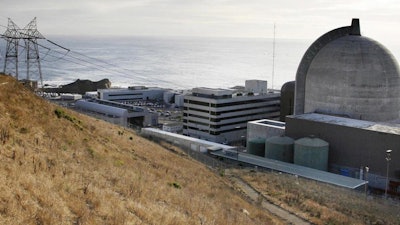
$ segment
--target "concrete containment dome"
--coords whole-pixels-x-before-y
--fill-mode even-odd
[[[291,82],[287,82],[281,87],[281,91],[280,116],[280,121],[285,121],[285,117],[288,115],[292,115],[293,113],[294,98],[295,88],[295,81],[289,81]]]
[[[398,119],[400,110],[400,74],[397,61],[389,51],[381,44],[369,38],[360,35],[359,24],[358,20],[353,20],[352,26],[340,28],[327,33],[317,40],[307,51],[300,64],[296,77],[296,93],[295,114],[314,112],[371,121],[389,121]]]

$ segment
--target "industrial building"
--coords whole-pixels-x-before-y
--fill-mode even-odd
[[[167,123],[164,123],[162,126],[162,130],[167,132],[176,133],[181,133],[183,129],[183,126],[181,122],[171,122]]]
[[[329,143],[329,171],[345,175],[364,179],[365,167],[369,168],[369,181],[372,186],[384,189],[385,185],[386,173],[388,172],[389,176],[393,182],[399,181],[400,175],[400,166],[398,162],[400,162],[400,125],[358,120],[334,116],[309,113],[298,115],[288,116],[286,119],[286,135],[295,139],[301,138],[306,136],[313,135],[322,139]],[[386,150],[393,149],[391,166],[387,172]]]
[[[366,182],[362,180],[352,178],[339,175],[332,173],[289,163],[284,161],[278,161],[274,159],[265,158],[250,154],[240,152],[237,147],[220,144],[182,135],[151,128],[141,128],[141,135],[154,139],[161,139],[179,146],[188,151],[189,155],[191,155],[195,152],[200,153],[204,153],[208,152],[210,155],[220,159],[236,161],[243,165],[251,165],[260,168],[268,168],[273,170],[295,175],[297,176],[315,180],[351,189],[358,189],[364,186]],[[201,155],[196,154],[193,156],[204,163],[210,164],[210,162],[214,165],[215,161],[208,157],[200,157]]]
[[[132,86],[127,88],[121,88],[99,89],[98,94],[99,99],[120,102],[124,102],[145,101],[163,101],[163,95],[165,90],[161,88],[152,87],[136,86]]]
[[[89,99],[87,100],[79,100],[75,102],[75,107],[85,113],[89,114],[94,117],[119,125],[126,127],[138,127],[153,126],[158,124],[158,114],[150,112],[145,108],[130,105],[126,105],[121,103],[110,101],[95,99]]]
[[[194,88],[191,94],[184,96],[183,126],[183,134],[189,136],[219,143],[228,143],[232,144],[236,142],[239,144],[245,143],[246,135],[247,122],[264,118],[275,119],[279,119],[280,109],[280,93],[259,94],[257,93],[236,93],[232,90],[228,89]]]
[[[313,43],[304,54],[297,71],[296,82],[287,83],[282,89],[287,95],[281,104],[285,105],[284,114],[289,115],[285,117],[285,135],[295,140],[293,147],[293,163],[328,171],[368,181],[370,187],[396,194],[400,194],[400,126],[399,122],[400,104],[400,72],[397,61],[389,51],[382,45],[374,40],[361,36],[359,19],[353,19],[351,26],[338,28],[324,34]],[[250,126],[249,133],[264,129],[260,124],[254,124],[255,128]],[[286,151],[287,141],[279,145],[273,150]],[[265,154],[267,150],[267,145],[264,139]],[[303,140],[296,149],[299,139]],[[254,144],[253,148],[260,148]],[[293,84],[295,84],[293,97]],[[294,115],[290,115],[292,110]]]
[[[262,120],[250,121],[248,122],[247,127],[247,138],[246,136],[247,141],[249,141],[255,139],[260,139],[258,138],[266,139],[270,137],[284,135],[285,131],[285,123],[280,121],[264,119],[260,119]]]

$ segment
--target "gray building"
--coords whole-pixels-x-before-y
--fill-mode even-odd
[[[183,134],[189,136],[219,143],[232,143],[236,142],[241,143],[245,142],[247,123],[249,121],[266,118],[273,119],[279,119],[280,111],[280,93],[260,94],[248,94],[244,93],[234,94],[232,90],[226,89],[198,88],[193,88],[192,94],[184,96],[183,127]]]
[[[124,88],[120,88],[100,89],[98,90],[98,94],[100,99],[105,100],[121,102],[145,101],[149,100],[152,101],[163,101],[163,95],[165,91],[165,89],[140,86],[130,86],[132,87]]]
[[[400,141],[400,125],[374,122],[358,120],[347,118],[310,113],[311,114],[305,114],[286,117],[286,128],[285,135],[296,139],[306,137],[311,135],[322,139],[329,143],[329,170],[333,172],[358,178],[366,179],[365,172],[365,167],[369,167],[369,176],[368,180],[371,185],[383,189],[385,188],[387,168],[386,154],[386,150],[393,150],[389,170],[389,176],[392,184],[400,181],[400,151],[399,147]]]
[[[285,134],[285,123],[280,121],[264,119],[260,119],[262,120],[251,121],[247,123],[247,140],[260,139],[260,138],[265,139],[276,136],[281,136]]]
[[[153,126],[158,125],[158,115],[155,113],[149,112],[146,108],[129,105],[111,101],[95,99],[88,100],[79,100],[75,102],[75,107],[85,113],[97,118],[102,119],[111,123],[117,124],[126,127],[140,127]]]

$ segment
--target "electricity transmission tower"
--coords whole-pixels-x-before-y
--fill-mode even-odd
[[[4,64],[4,68],[3,72],[6,74],[13,75],[18,79],[18,52],[20,36],[20,29],[9,17],[8,22],[8,24],[7,29],[3,35],[3,37],[7,41],[6,48],[5,59]]]
[[[25,63],[26,61],[26,80],[30,80],[32,75],[36,74],[40,81],[43,86],[43,81],[41,69],[39,52],[38,45],[38,39],[45,39],[43,35],[37,30],[36,17],[35,18],[22,29],[21,29],[10,19],[8,19],[8,26],[6,31],[3,36],[6,39],[7,43],[5,59],[4,68],[4,73],[7,73],[11,75],[15,75],[16,78],[19,79],[18,68],[19,64],[18,57],[19,41],[22,39],[25,45],[23,47],[26,52]],[[8,66],[10,65],[14,66],[11,68]]]

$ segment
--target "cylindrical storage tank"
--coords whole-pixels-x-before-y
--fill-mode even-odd
[[[320,170],[327,171],[328,165],[329,143],[321,139],[312,137],[307,137],[296,140],[294,143],[294,164],[300,165]]]
[[[247,150],[249,154],[251,154],[259,156],[264,157],[265,149],[265,139],[263,138],[254,138],[256,139],[252,139],[247,142]]]
[[[294,146],[294,139],[291,138],[286,136],[274,136],[267,139],[266,138],[265,145],[265,157],[271,159],[279,160],[280,161],[291,163],[293,162]]]

